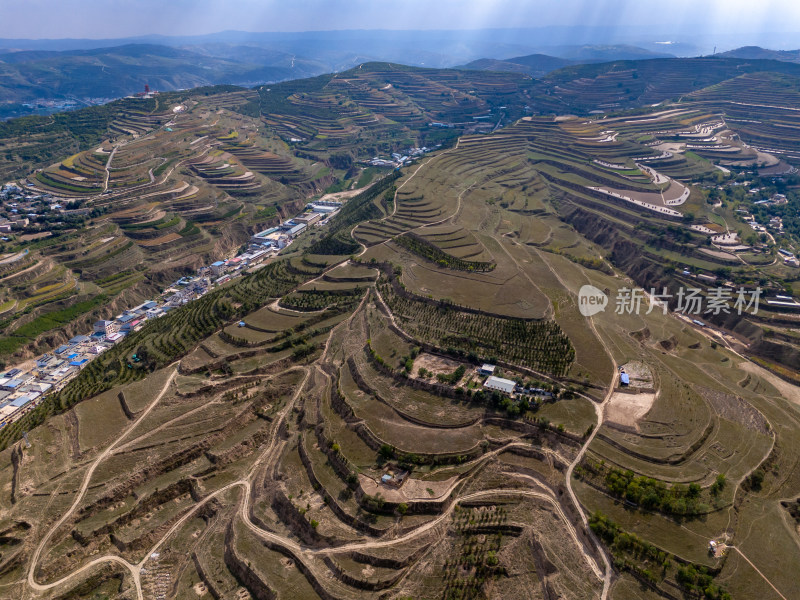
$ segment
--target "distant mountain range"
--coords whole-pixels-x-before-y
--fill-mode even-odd
[[[765,59],[776,60],[786,62],[800,63],[800,50],[790,50],[786,51],[765,49],[757,46],[745,46],[734,50],[717,54],[717,56],[748,59]]]
[[[686,47],[678,42],[647,42],[642,46],[626,44],[588,44],[560,45],[552,43],[561,38],[552,31],[514,30],[482,30],[473,32],[353,31],[282,33],[225,32],[200,36],[149,36],[119,40],[26,40],[0,39],[0,119],[34,113],[47,113],[125,96],[144,90],[144,86],[163,91],[221,84],[233,84],[247,87],[344,71],[362,63],[376,61],[437,68],[460,65],[460,69],[513,72],[539,79],[562,69],[591,64],[675,58],[660,50]],[[748,45],[716,56],[748,60],[773,60],[800,64],[800,51],[775,51]],[[591,39],[594,33],[571,30],[572,40]]]
[[[322,32],[317,34],[237,34],[180,38],[157,38],[171,44],[140,43],[107,46],[103,40],[95,40],[96,48],[76,47],[90,41],[54,41],[0,40],[0,118],[63,109],[66,101],[75,106],[121,97],[142,91],[145,85],[163,91],[221,84],[252,86],[342,71],[375,59],[417,66],[452,66],[456,58],[485,51],[502,56],[524,47],[513,39],[508,43],[494,43],[478,37],[474,42],[446,34],[436,43],[413,43],[416,38],[412,32],[354,32],[351,37],[339,32]],[[658,58],[666,55],[633,46],[587,46],[548,46],[557,56],[537,54],[504,60],[484,59],[468,64],[466,68],[517,72],[539,77],[559,68],[579,63],[632,58]],[[178,41],[185,42],[182,46],[171,45]]]
[[[613,61],[618,60],[634,60],[664,58],[675,58],[670,54],[653,52],[647,49],[626,45],[586,45],[582,46],[561,46],[547,48],[548,54],[539,53],[500,60],[486,58],[473,61],[458,68],[466,69],[522,73],[537,78],[564,67],[571,65]]]
[[[39,99],[58,98],[65,99],[116,98],[142,91],[146,83],[153,89],[170,90],[196,87],[213,84],[228,83],[246,86],[312,76],[325,71],[325,65],[259,49],[227,49],[220,53],[227,56],[238,55],[239,59],[209,55],[165,46],[140,44],[87,50],[7,52],[0,54],[0,99],[6,103],[21,103]]]

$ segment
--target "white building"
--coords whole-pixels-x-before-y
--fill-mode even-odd
[[[118,322],[105,320],[102,320],[95,322],[93,328],[95,332],[102,333],[107,336],[115,333],[119,332],[120,328],[120,324]]]
[[[516,382],[507,379],[491,376],[487,378],[484,384],[485,388],[501,392],[507,394],[512,394],[516,387]]]

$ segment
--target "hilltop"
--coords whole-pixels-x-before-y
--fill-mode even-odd
[[[769,60],[773,60],[796,63],[800,62],[800,50],[772,50],[763,48],[756,46],[746,46],[717,54],[717,56],[737,58]]]
[[[574,63],[573,61],[567,59],[541,54],[535,54],[531,55],[502,60],[490,59],[480,59],[466,64],[459,68],[470,70],[501,71],[523,73],[538,78],[558,69]]]
[[[536,78],[540,78],[563,67],[570,65],[626,60],[639,60],[661,58],[675,58],[671,55],[666,53],[657,53],[638,47],[623,45],[587,45],[583,46],[562,46],[547,48],[548,54],[539,53],[500,60],[488,58],[479,59],[457,68],[524,73]]]

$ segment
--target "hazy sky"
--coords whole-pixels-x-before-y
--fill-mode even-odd
[[[366,0],[0,0],[0,38],[110,38],[151,34],[180,35],[210,33],[225,30],[261,31],[297,31],[343,29],[441,29],[522,28],[564,25],[634,26],[643,30],[696,30],[706,26],[711,33],[800,30],[800,2],[795,0]]]

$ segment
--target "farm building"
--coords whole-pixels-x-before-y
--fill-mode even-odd
[[[506,394],[510,394],[514,392],[516,385],[514,381],[493,376],[489,376],[484,384],[484,387],[493,390],[499,391]]]
[[[620,382],[622,386],[629,386],[630,383],[629,374],[624,372],[620,374]]]
[[[492,376],[495,370],[495,365],[489,364],[483,364],[479,369],[479,374],[483,376]]]

